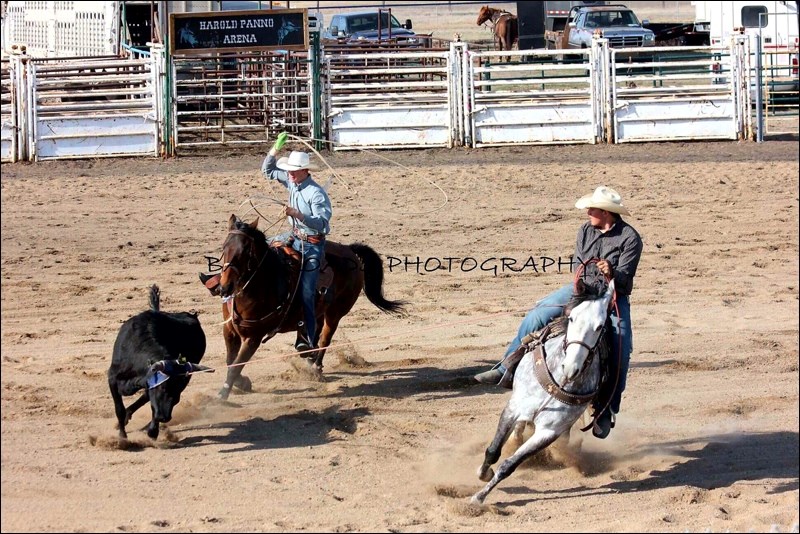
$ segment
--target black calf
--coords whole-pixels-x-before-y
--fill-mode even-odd
[[[181,394],[189,382],[191,372],[214,370],[198,365],[206,349],[206,339],[196,314],[183,312],[177,313],[160,312],[160,290],[154,285],[149,289],[150,309],[127,320],[121,327],[114,345],[111,365],[108,371],[108,383],[114,401],[120,437],[126,438],[125,426],[135,411],[149,401],[152,409],[152,418],[147,431],[149,438],[156,439],[159,432],[159,423],[171,421],[173,407],[179,403]],[[126,409],[121,397],[132,395],[144,388],[144,393]]]

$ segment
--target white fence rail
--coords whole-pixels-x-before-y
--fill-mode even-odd
[[[159,118],[157,109],[158,77],[150,58],[142,60],[119,59],[29,60],[27,78],[33,115],[33,129],[29,131],[28,145],[35,160],[146,155],[158,155]]]
[[[610,49],[611,58],[610,81],[614,143],[647,141],[722,139],[737,139],[745,136],[749,124],[747,108],[748,95],[740,81],[747,78],[746,58],[747,54],[746,41],[740,38],[730,48],[710,47],[661,47],[649,49],[645,53],[622,49]]]
[[[17,109],[15,105],[16,97],[15,91],[18,84],[15,79],[18,62],[5,59],[2,60],[1,77],[2,83],[1,87],[2,113],[1,111],[2,127],[2,133],[0,137],[2,144],[2,148],[0,152],[2,162],[10,162],[17,161],[18,157],[17,148],[17,133],[18,129],[17,122]]]

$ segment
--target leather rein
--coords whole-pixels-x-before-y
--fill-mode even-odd
[[[580,394],[573,393],[565,389],[568,384],[561,385],[556,382],[546,362],[547,355],[544,347],[549,331],[549,326],[548,331],[541,337],[533,351],[534,365],[534,373],[541,386],[554,398],[566,404],[575,406],[588,404],[594,397],[600,389],[600,384],[591,392]],[[573,341],[567,342],[567,331],[564,332],[564,339],[562,343],[562,349],[565,353],[568,346],[572,344],[581,345],[589,351],[579,374],[583,373],[591,364],[597,352],[597,348],[602,341],[605,334],[605,326],[603,326],[597,341],[592,348],[582,341]]]

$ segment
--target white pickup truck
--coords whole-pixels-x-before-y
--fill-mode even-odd
[[[654,32],[644,27],[649,21],[640,22],[632,10],[624,5],[599,5],[595,6],[576,6],[571,9],[568,24],[563,32],[546,32],[546,49],[561,49],[565,48],[582,49],[591,47],[592,39],[596,32],[608,39],[611,47],[616,48],[646,47],[655,45],[655,36]]]

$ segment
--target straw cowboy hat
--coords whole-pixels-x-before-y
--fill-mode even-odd
[[[611,212],[624,215],[630,215],[629,211],[624,206],[620,195],[613,189],[606,186],[601,186],[596,188],[593,193],[582,197],[576,202],[575,207],[579,209],[594,208],[600,209]]]
[[[289,156],[280,158],[277,163],[277,167],[283,170],[289,171],[293,171],[313,168],[311,167],[308,153],[299,151],[292,151]]]

